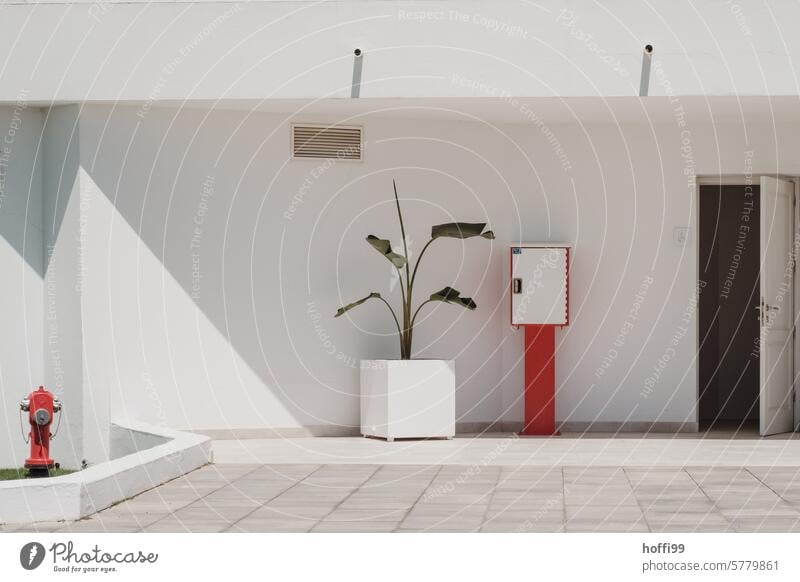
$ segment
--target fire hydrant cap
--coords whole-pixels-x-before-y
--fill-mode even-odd
[[[41,426],[45,425],[50,422],[50,413],[45,409],[39,409],[34,412],[35,419],[37,424]]]

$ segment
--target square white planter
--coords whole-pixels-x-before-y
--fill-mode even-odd
[[[455,365],[453,360],[362,360],[361,365],[360,383],[361,387],[361,433],[365,436],[381,437],[390,441],[396,438],[418,438],[437,437],[452,438],[455,434]]]

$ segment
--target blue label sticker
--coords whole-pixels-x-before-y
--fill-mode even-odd
[[[513,247],[512,250],[512,254],[516,255],[522,253],[522,249],[518,247]]]

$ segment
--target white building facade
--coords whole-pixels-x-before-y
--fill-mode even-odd
[[[760,176],[800,177],[800,39],[792,33],[800,8],[793,2],[715,1],[652,6],[636,1],[580,2],[390,2],[4,2],[0,7],[0,154],[0,264],[3,270],[0,366],[0,416],[6,429],[0,449],[0,466],[21,465],[27,450],[18,431],[18,400],[41,383],[63,400],[66,416],[53,450],[66,467],[107,459],[109,423],[125,418],[224,437],[358,434],[358,360],[399,357],[393,322],[378,304],[333,320],[336,308],[371,291],[399,294],[391,267],[362,240],[369,233],[399,241],[391,189],[396,179],[405,212],[412,258],[427,240],[430,225],[455,220],[489,223],[497,238],[488,245],[443,241],[430,251],[418,285],[431,292],[450,284],[473,296],[479,307],[472,313],[442,304],[423,318],[416,333],[415,356],[456,360],[459,430],[514,429],[522,422],[523,333],[509,327],[508,245],[522,241],[568,241],[574,245],[570,273],[570,325],[556,334],[556,416],[564,430],[699,430],[699,299],[704,283],[700,257],[699,183],[758,183]],[[292,158],[291,130],[296,123],[357,126],[364,130],[361,161]],[[654,46],[648,97],[639,97],[643,46]]]

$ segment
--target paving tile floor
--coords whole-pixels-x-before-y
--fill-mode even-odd
[[[0,526],[5,531],[110,532],[800,532],[800,467],[664,467],[417,465],[302,465],[294,464],[246,465],[209,465],[80,521]]]

